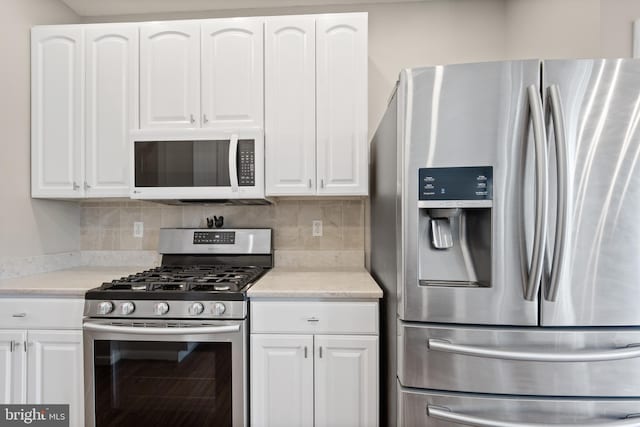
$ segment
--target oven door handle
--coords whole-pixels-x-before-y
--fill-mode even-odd
[[[238,143],[238,134],[232,134],[230,138],[229,159],[229,163],[230,183],[232,192],[238,192],[238,174],[237,165]]]
[[[94,332],[122,333],[136,335],[194,335],[227,333],[231,333],[240,331],[240,325],[214,326],[190,327],[161,327],[129,326],[120,326],[92,323],[84,323],[84,330]]]

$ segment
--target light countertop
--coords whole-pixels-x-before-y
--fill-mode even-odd
[[[368,272],[363,268],[348,269],[346,268],[321,270],[317,269],[274,268],[248,290],[248,297],[253,298],[319,298],[374,299],[382,298],[383,292]]]
[[[118,278],[139,272],[145,268],[135,267],[81,267],[55,271],[46,273],[0,280],[0,297],[17,296],[24,296],[35,297],[39,296],[50,297],[67,297],[84,298],[85,291],[99,286],[104,282],[108,282]]]

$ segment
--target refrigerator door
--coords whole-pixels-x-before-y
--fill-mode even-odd
[[[398,312],[401,319],[410,321],[475,324],[538,325],[538,304],[535,280],[530,280],[538,232],[546,216],[537,214],[544,206],[533,202],[536,192],[546,200],[546,145],[544,141],[544,120],[539,93],[540,65],[538,60],[440,66],[407,70],[401,72],[399,108],[400,164],[397,181],[401,184],[401,270],[397,281],[401,284]],[[447,219],[430,220],[428,215],[457,215],[455,210],[435,213],[419,205],[418,195],[425,183],[419,182],[419,168],[490,167],[493,174],[493,195],[489,208],[463,210],[457,218],[465,217],[464,226],[447,227]],[[468,269],[470,259],[460,247],[459,242],[468,246],[467,254],[475,249],[482,254],[475,259],[475,268]],[[464,279],[465,268],[475,274],[484,280]],[[544,156],[534,154],[534,146],[542,150]],[[530,106],[540,104],[539,115]],[[529,282],[530,300],[524,299]],[[440,231],[445,238],[433,237]]]
[[[544,61],[544,92],[548,108],[557,120],[550,120],[550,213],[549,258],[554,261],[542,291],[541,322],[542,326],[640,326],[640,274],[640,222],[637,215],[640,210],[640,82],[640,60],[609,59],[601,60]],[[555,131],[564,128],[564,140],[556,138]],[[562,158],[562,151],[566,152],[566,160]]]
[[[590,399],[572,398],[540,398],[521,396],[504,397],[492,395],[480,395],[401,389],[399,397],[400,414],[398,426],[403,427],[423,426],[428,427],[472,426],[493,427],[636,427],[640,425],[640,399],[624,398],[619,399],[595,398]]]
[[[526,328],[422,325],[402,322],[398,329],[398,379],[403,386],[409,387],[464,392],[516,395],[565,396],[608,396],[613,397],[640,396],[640,382],[629,379],[640,378],[640,328],[612,328],[566,329]]]

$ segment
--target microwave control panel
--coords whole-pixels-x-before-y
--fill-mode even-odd
[[[491,200],[493,195],[493,169],[490,165],[480,167],[458,167],[424,168],[419,169],[419,178],[418,192],[419,200]]]
[[[255,186],[255,157],[254,140],[238,140],[238,186]]]
[[[221,231],[195,231],[193,237],[193,244],[235,244],[235,232]]]

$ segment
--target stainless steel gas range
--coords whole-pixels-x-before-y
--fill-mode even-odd
[[[246,426],[248,422],[247,349],[247,289],[272,267],[271,229],[161,229],[159,250],[163,255],[160,267],[109,282],[87,292],[85,297],[84,344],[86,427],[119,426]]]

